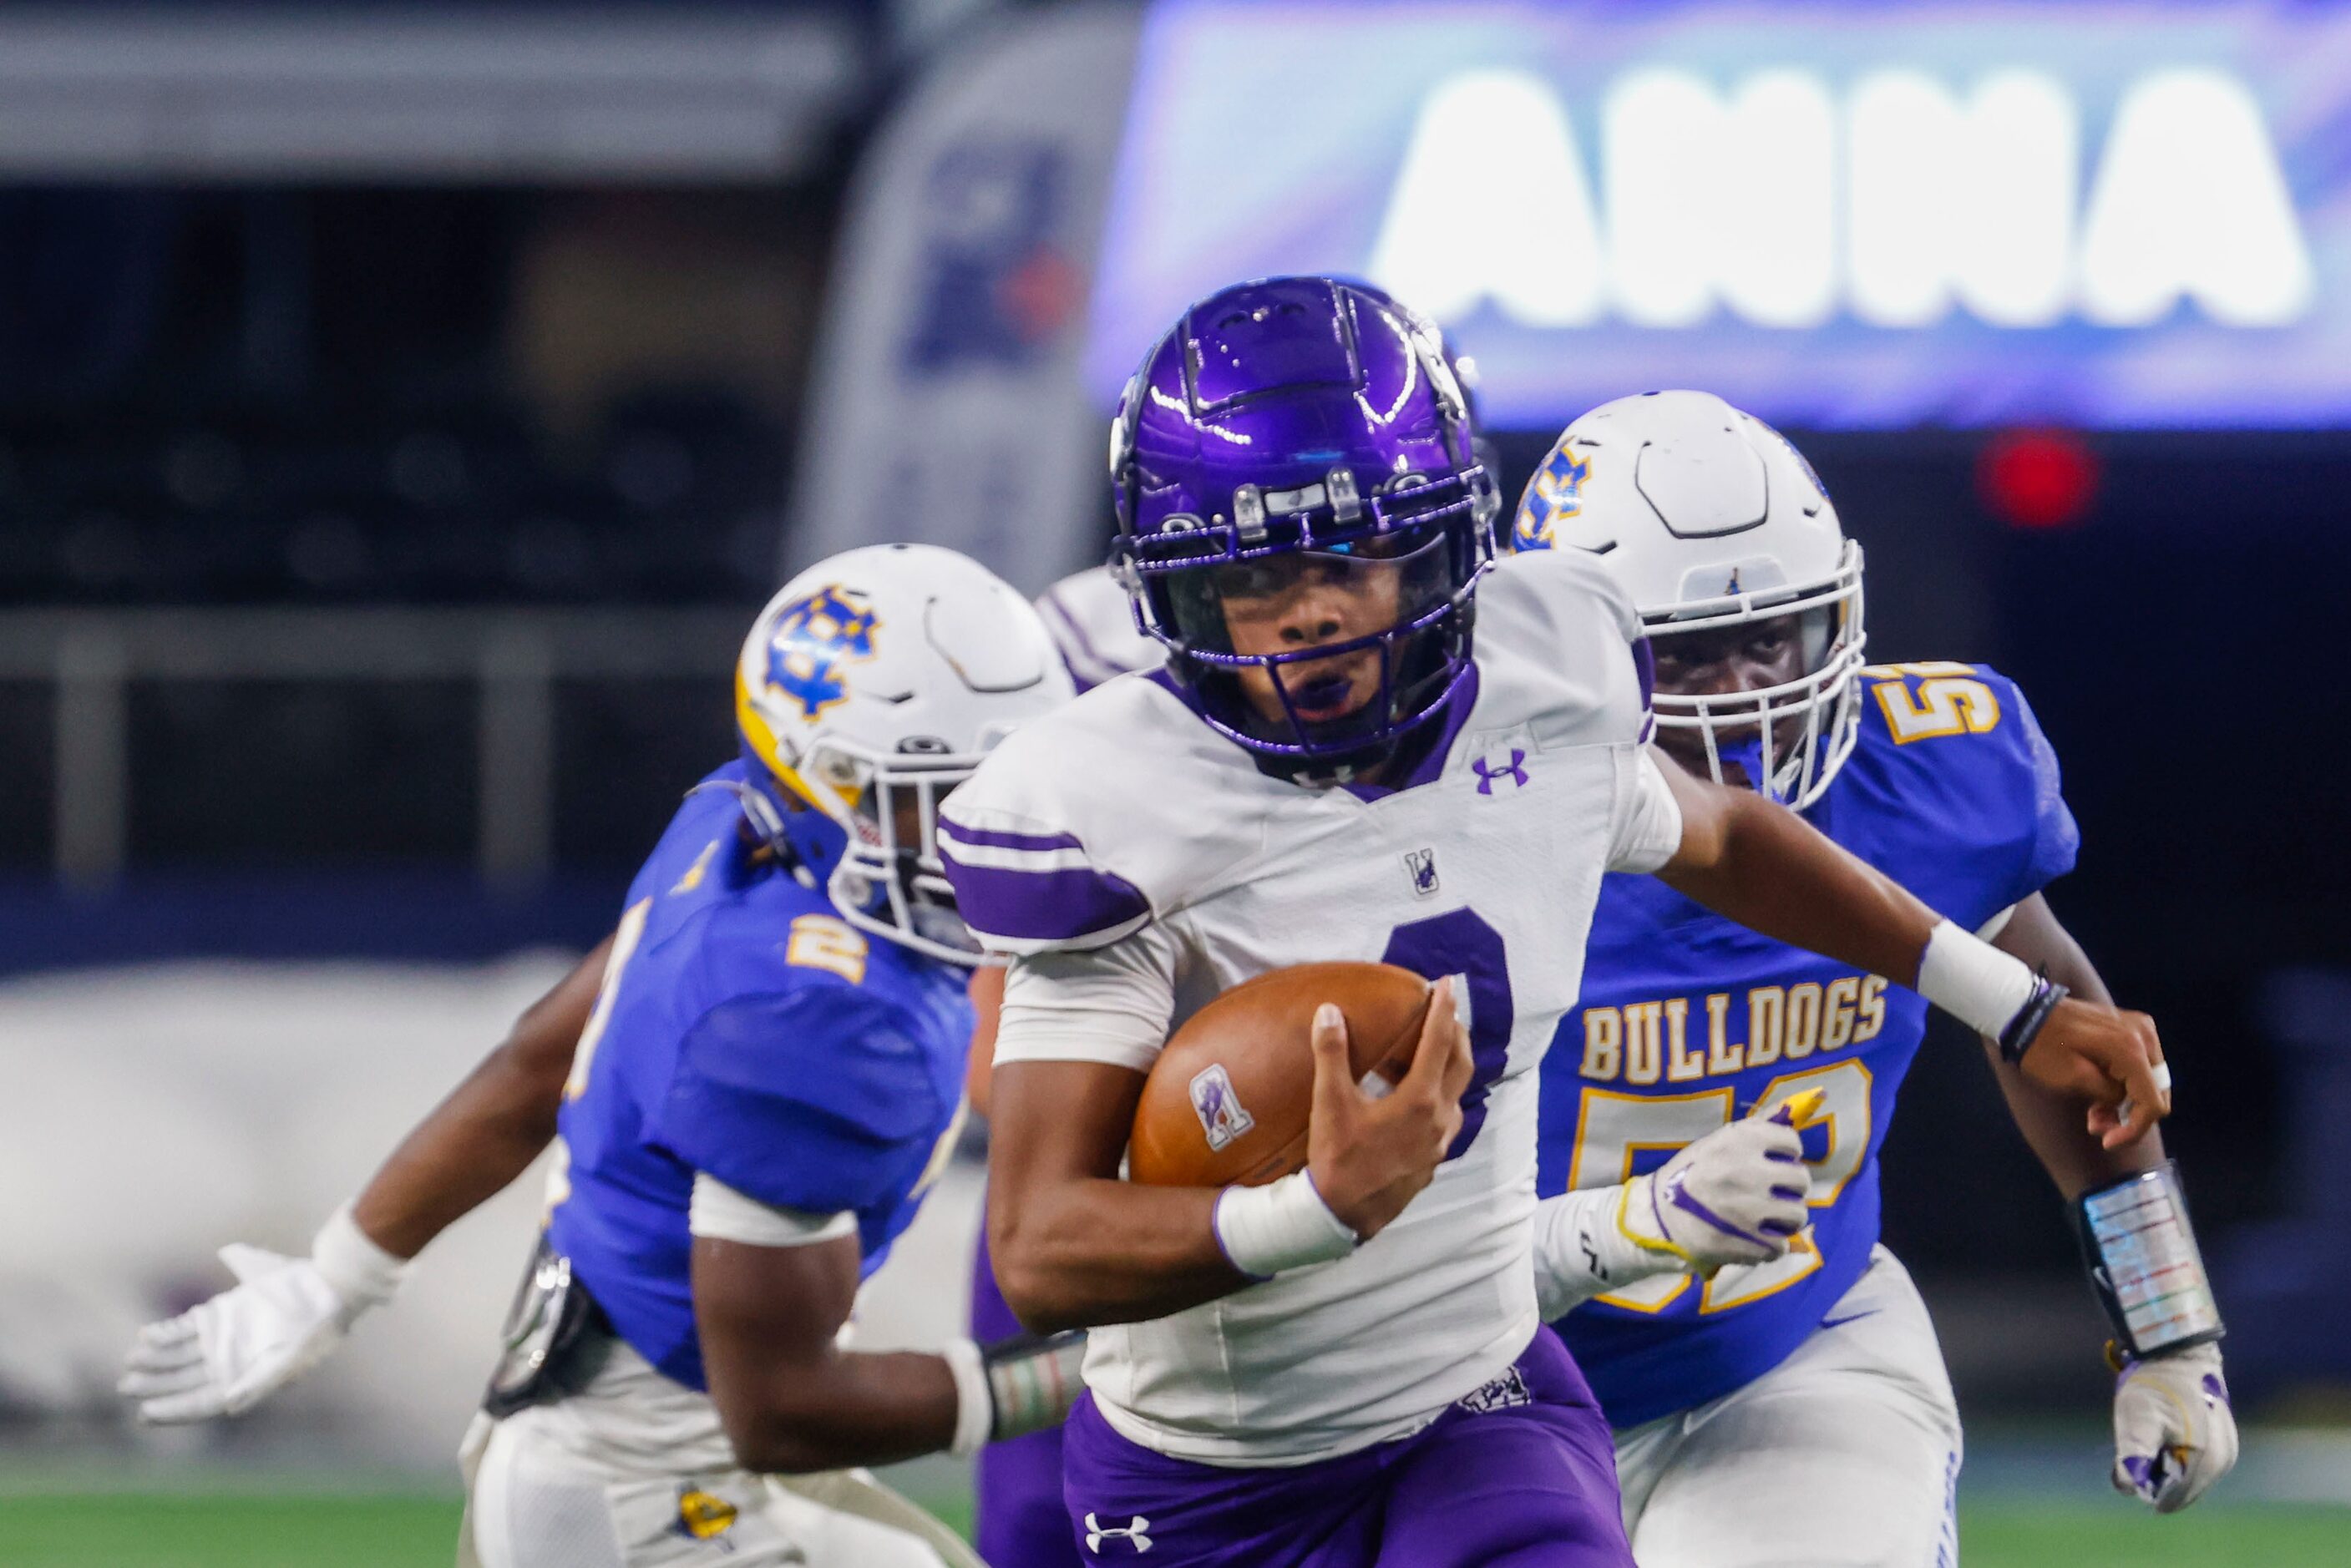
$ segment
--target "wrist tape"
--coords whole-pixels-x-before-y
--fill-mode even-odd
[[[2224,1330],[2189,1215],[2176,1160],[2085,1193],[2075,1203],[2075,1217],[2092,1283],[2124,1355],[2136,1361],[2220,1339]]]
[[[955,1380],[957,1396],[956,1424],[949,1452],[966,1458],[989,1442],[1008,1439],[1060,1425],[1084,1386],[1080,1373],[1085,1341],[1084,1333],[1074,1331],[1046,1336],[1019,1335],[982,1346],[968,1339],[953,1340],[940,1351]]]
[[[2001,1041],[2039,995],[2043,984],[2023,962],[1945,920],[1934,927],[1920,960],[1916,991],[1931,1003],[1961,1020],[1983,1036]]]
[[[1261,1281],[1288,1270],[1347,1256],[1359,1243],[1359,1239],[1326,1205],[1312,1183],[1311,1173],[1301,1169],[1262,1187],[1225,1187],[1214,1208],[1213,1224],[1218,1244],[1235,1269]]]
[[[953,1376],[957,1395],[956,1421],[949,1450],[956,1457],[970,1457],[987,1444],[993,1424],[993,1403],[982,1352],[975,1341],[961,1337],[946,1344],[940,1352]]]
[[[312,1242],[311,1262],[351,1314],[389,1302],[404,1278],[411,1261],[398,1258],[368,1237],[352,1218],[351,1204],[338,1209],[323,1225]]]

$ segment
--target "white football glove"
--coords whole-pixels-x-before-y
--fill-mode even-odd
[[[1813,1113],[1821,1091],[1814,1090],[1761,1116],[1752,1116],[1708,1134],[1682,1148],[1659,1169],[1616,1187],[1573,1191],[1545,1200],[1538,1207],[1535,1250],[1539,1308],[1548,1322],[1591,1297],[1656,1274],[1686,1272],[1709,1277],[1722,1266],[1765,1262],[1782,1256],[1810,1220],[1806,1205],[1812,1178],[1794,1124]]]
[[[1688,1144],[1657,1170],[1625,1184],[1617,1225],[1638,1247],[1677,1259],[1690,1272],[1707,1277],[1726,1265],[1760,1263],[1782,1258],[1807,1222],[1810,1172],[1794,1124],[1811,1107],[1790,1101],[1767,1116],[1750,1116]]]
[[[223,1247],[218,1255],[240,1283],[178,1316],[143,1326],[130,1351],[117,1392],[138,1402],[140,1419],[155,1425],[190,1422],[244,1412],[315,1366],[337,1348],[363,1312],[390,1300],[405,1272],[407,1262],[384,1251],[360,1231],[345,1207],[331,1217],[315,1240],[309,1258],[294,1258],[240,1243]]]
[[[2232,1468],[2239,1454],[2239,1437],[2224,1380],[2219,1347],[2208,1344],[2131,1363],[2123,1369],[2116,1386],[2113,1414],[2116,1457],[2111,1480],[2117,1490],[2138,1497],[2162,1514],[2186,1509]]]

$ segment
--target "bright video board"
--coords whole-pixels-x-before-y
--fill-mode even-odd
[[[2351,7],[2311,5],[2066,4],[1361,4],[1162,0],[1146,19],[1092,306],[1088,379],[1107,400],[1185,302],[1233,279],[1292,271],[1371,277],[1439,318],[1475,363],[1489,420],[1510,427],[1554,426],[1604,398],[1659,386],[1705,386],[1781,423],[1824,429],[2057,421],[2105,427],[2351,426]]]

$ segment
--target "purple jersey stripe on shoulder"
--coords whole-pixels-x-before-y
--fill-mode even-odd
[[[1040,872],[959,863],[949,847],[942,847],[942,859],[965,922],[983,936],[1026,942],[1079,940],[1131,924],[1150,914],[1148,901],[1139,890],[1120,877],[1082,867]]]
[[[1007,830],[993,830],[965,826],[948,818],[941,824],[946,836],[953,842],[974,847],[991,847],[1038,852],[1082,847],[1081,841],[1074,836],[1067,834],[1030,834]]]

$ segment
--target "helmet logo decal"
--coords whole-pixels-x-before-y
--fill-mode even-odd
[[[842,667],[852,661],[872,659],[880,622],[872,608],[852,590],[829,586],[786,607],[778,616],[768,643],[768,680],[772,688],[799,703],[803,718],[812,720],[850,695]]]
[[[1591,478],[1591,459],[1565,444],[1553,450],[1534,473],[1519,508],[1513,525],[1513,545],[1518,549],[1547,549],[1554,546],[1556,526],[1581,514],[1581,486]]]

